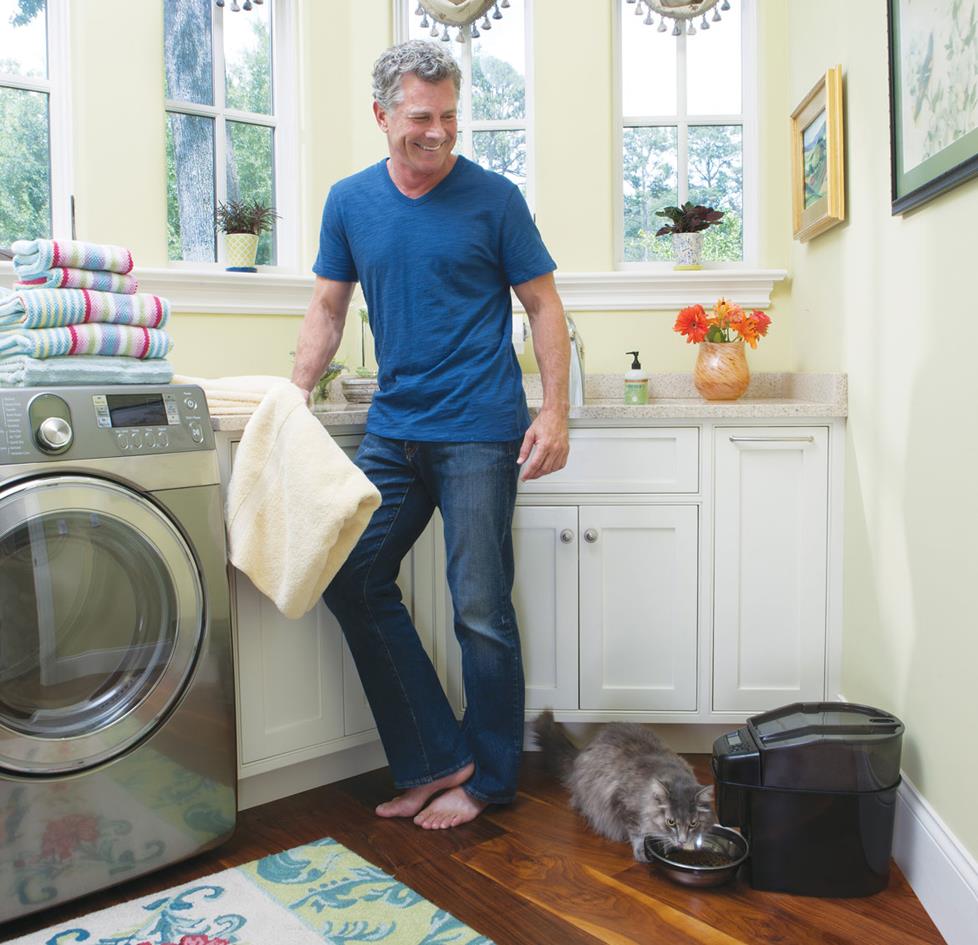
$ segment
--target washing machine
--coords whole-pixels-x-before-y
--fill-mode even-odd
[[[211,848],[232,834],[236,816],[236,763],[233,672],[223,516],[216,452],[204,396],[196,386],[123,386],[0,390],[0,923],[117,884]]]

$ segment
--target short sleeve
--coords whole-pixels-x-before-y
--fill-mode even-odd
[[[313,268],[314,273],[324,278],[346,282],[358,282],[358,275],[343,223],[340,199],[332,188],[324,204],[322,218],[318,253]]]
[[[502,218],[501,245],[501,260],[503,270],[510,285],[518,285],[555,270],[557,266],[547,249],[534,222],[522,193],[514,186]]]

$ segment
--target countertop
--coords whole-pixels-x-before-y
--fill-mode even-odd
[[[715,419],[738,419],[843,418],[847,416],[847,376],[842,374],[757,373],[752,375],[748,392],[738,400],[730,402],[707,402],[695,391],[691,374],[657,374],[650,378],[649,404],[639,406],[623,405],[623,378],[616,374],[586,375],[585,405],[570,407],[571,428],[592,425],[640,425],[644,421]],[[366,421],[368,405],[346,403],[335,383],[331,401],[314,406],[314,414],[330,429],[362,427]],[[214,411],[212,415],[213,429],[223,432],[243,431],[250,414],[245,412],[230,414]],[[539,375],[525,375],[524,386],[532,415],[539,408],[542,398]]]

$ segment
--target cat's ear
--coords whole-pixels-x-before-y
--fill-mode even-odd
[[[668,789],[663,781],[657,778],[652,778],[650,782],[650,786],[653,798],[661,805],[666,805],[668,801],[669,795]]]
[[[700,789],[697,793],[697,802],[701,804],[711,804],[714,798],[714,785],[711,784]]]

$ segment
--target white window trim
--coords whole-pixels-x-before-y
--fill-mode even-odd
[[[295,49],[296,36],[293,4],[287,0],[277,0],[272,6],[273,115],[239,111],[225,107],[225,71],[223,33],[223,16],[247,15],[212,6],[212,77],[215,101],[223,104],[210,106],[170,99],[164,101],[164,111],[214,118],[215,195],[217,200],[226,199],[225,120],[237,120],[273,128],[273,202],[279,215],[277,223],[277,265],[260,267],[260,272],[279,273],[295,272],[299,265],[298,250],[299,216],[297,122],[296,110],[298,97]],[[170,260],[169,267],[199,271],[221,270],[227,264],[223,240],[216,239],[216,262],[208,264],[194,261]]]
[[[570,312],[675,311],[690,304],[712,305],[718,297],[729,297],[749,308],[768,308],[773,287],[788,275],[785,270],[754,270],[729,268],[692,272],[654,271],[555,273],[556,284],[565,308]],[[311,275],[263,270],[258,274],[228,272],[212,267],[187,268],[172,266],[167,268],[137,269],[133,273],[139,281],[140,291],[167,297],[175,313],[296,316],[306,312],[313,291],[314,279]],[[9,289],[15,278],[11,262],[1,262],[0,267],[0,284]],[[514,310],[523,310],[514,295]]]
[[[475,161],[473,132],[500,130],[511,131],[523,131],[525,136],[526,162],[525,195],[531,211],[535,208],[535,119],[534,101],[535,97],[533,43],[533,0],[522,0],[524,21],[524,57],[525,115],[523,119],[503,120],[471,119],[460,128],[462,143],[460,151],[467,159]],[[461,58],[462,86],[460,98],[463,114],[471,115],[471,102],[470,97],[472,61],[472,39],[467,26]],[[408,39],[416,0],[393,0],[394,10],[395,42],[402,42]],[[494,25],[493,29],[505,28],[506,16]],[[450,33],[455,33],[458,29],[450,26]],[[509,16],[516,12],[510,7]],[[453,35],[450,42],[457,43]]]
[[[47,0],[46,9],[47,43],[47,78],[4,76],[1,84],[5,87],[41,92],[48,96],[49,151],[51,230],[54,239],[67,239],[72,237],[71,195],[72,169],[71,150],[72,144],[69,76],[70,72],[69,13],[68,0]]]
[[[740,122],[742,126],[743,222],[743,260],[737,261],[704,263],[704,269],[756,271],[759,255],[758,134],[757,111],[757,25],[755,0],[735,0],[741,5],[742,39],[742,108]],[[622,95],[622,17],[621,0],[613,0],[616,4],[613,19],[613,105],[615,118],[614,135],[615,167],[619,170],[615,184],[615,213],[613,232],[616,269],[626,272],[633,270],[666,272],[672,268],[670,261],[624,261],[624,188],[620,170],[623,165],[623,137],[624,121]],[[729,123],[731,116],[697,116],[695,124]],[[684,68],[684,53],[682,45],[677,59],[677,73]],[[663,124],[676,124],[675,116],[660,119]],[[685,136],[679,134],[679,148],[684,149]],[[673,40],[672,36],[662,37],[657,35],[651,38]],[[650,122],[661,121],[654,116],[648,116]],[[689,123],[681,120],[678,124],[680,128]],[[680,83],[678,87],[681,94],[684,85]],[[655,33],[654,27],[648,27],[651,33]]]

